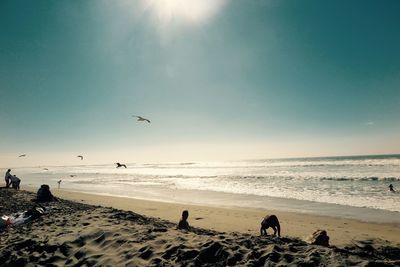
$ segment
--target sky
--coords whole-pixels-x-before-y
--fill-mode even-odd
[[[241,0],[139,0],[133,1],[82,0],[36,1],[2,0],[0,4],[0,166],[84,164],[128,162],[235,160],[240,159],[400,153],[400,1],[395,1]],[[136,121],[131,115],[141,115],[151,120],[151,124]],[[82,163],[77,155],[85,155]],[[27,154],[26,158],[17,158],[21,154]]]

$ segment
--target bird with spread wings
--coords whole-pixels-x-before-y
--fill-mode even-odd
[[[117,165],[116,168],[124,167],[126,168],[128,167],[124,164],[118,163],[114,163]]]
[[[151,123],[150,120],[147,119],[140,116],[132,115],[132,117],[136,117],[138,122],[139,120],[140,122],[145,121],[149,123]]]

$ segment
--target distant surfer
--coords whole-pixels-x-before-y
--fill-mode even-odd
[[[394,187],[391,183],[388,187],[389,187],[389,191],[391,192],[395,192]]]

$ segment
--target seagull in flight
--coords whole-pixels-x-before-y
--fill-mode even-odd
[[[81,155],[76,156],[82,159],[80,160],[83,160],[83,156]]]
[[[26,157],[26,154],[21,154],[23,155],[19,155],[18,157]]]
[[[138,122],[139,121],[142,122],[140,121],[145,121],[149,123],[151,123],[150,120],[147,119],[140,116],[133,115],[132,117],[136,117]]]
[[[124,164],[118,163],[114,163],[117,165],[116,168],[124,167],[126,168],[128,167]]]

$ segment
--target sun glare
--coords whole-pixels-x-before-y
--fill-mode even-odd
[[[167,24],[175,20],[182,20],[185,22],[193,23],[194,24],[203,23],[218,11],[222,7],[226,0],[152,0],[150,1],[143,1],[145,8],[151,11],[162,24]]]

